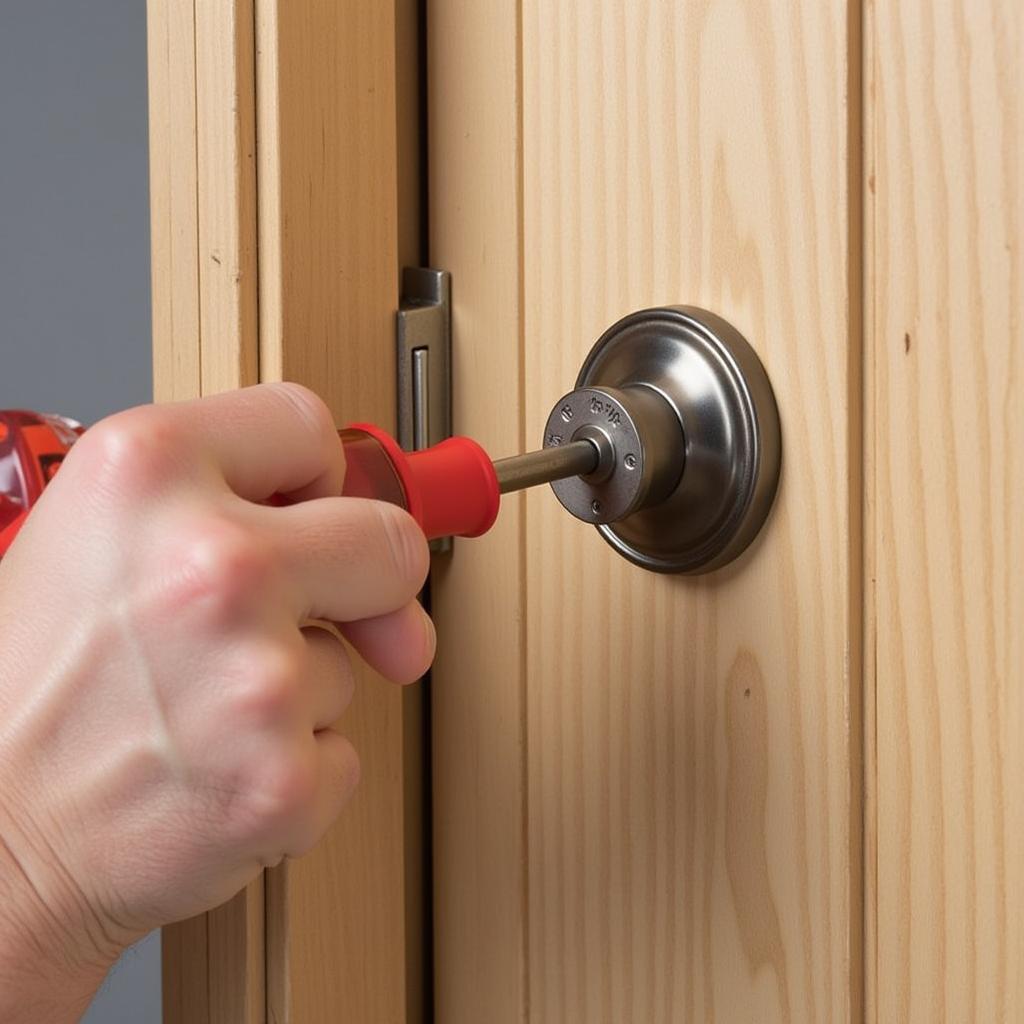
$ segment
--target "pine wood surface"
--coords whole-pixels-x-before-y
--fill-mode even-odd
[[[455,263],[456,347],[476,394],[458,399],[466,422],[500,443],[518,419],[524,447],[536,447],[549,407],[571,386],[583,356],[605,327],[629,310],[660,303],[696,302],[724,314],[744,332],[767,363],[782,407],[786,457],[781,492],[767,532],[738,566],[705,579],[661,579],[629,566],[541,489],[525,498],[525,513],[499,552],[466,545],[442,585],[440,634],[459,637],[459,650],[441,654],[434,693],[448,692],[450,720],[435,710],[435,808],[437,983],[443,1020],[620,1021],[856,1019],[860,1011],[860,399],[859,188],[851,191],[850,125],[859,113],[859,24],[843,3],[778,5],[522,4],[520,25],[488,6],[495,30],[488,34],[462,4],[437,1],[431,18],[454,29],[432,45],[432,162],[446,177],[431,194],[432,249]]]
[[[958,0],[947,4],[877,2],[871,11],[873,104],[869,109],[866,194],[872,239],[868,249],[868,338],[874,356],[869,388],[875,411],[869,487],[874,493],[872,528],[875,630],[872,652],[876,747],[874,857],[876,869],[869,975],[879,1021],[1018,1021],[1024,1019],[1024,802],[1020,796],[1024,765],[1024,405],[1021,401],[1024,205],[1024,8],[1011,0]]]
[[[248,0],[216,4],[181,4],[166,0],[150,0],[148,9],[154,389],[156,400],[184,399],[257,382],[256,267],[255,261],[256,209],[254,151],[255,96],[252,5]],[[171,1024],[264,1021],[264,893],[262,876],[224,906],[162,930],[164,1020]]]
[[[687,301],[720,311],[748,337],[768,366],[782,411],[786,466],[773,518],[759,544],[734,568],[703,580],[657,579],[630,567],[540,491],[527,498],[528,913],[531,1020],[843,1020],[858,1015],[859,815],[850,773],[861,773],[859,738],[849,709],[861,699],[854,650],[860,579],[850,522],[861,495],[853,489],[860,423],[850,364],[859,357],[850,233],[847,134],[851,36],[845,3],[694,7],[526,2],[523,11],[525,422],[539,425],[602,329],[629,310],[664,302]]]
[[[147,45],[149,98],[151,257],[154,398],[158,401],[197,397],[201,392],[199,329],[197,178],[196,169],[195,24],[193,8],[166,0],[147,0]]]
[[[437,1022],[507,1024],[523,1020],[526,1012],[525,828],[525,581],[523,496],[505,496],[496,526],[482,539],[456,540],[452,556],[436,560],[432,575],[433,614],[438,625],[439,646],[432,674],[434,1005]],[[453,431],[477,438],[495,458],[524,450],[522,353],[521,236],[517,14],[516,5],[445,0],[428,4],[430,260],[453,273]]]
[[[347,2],[256,0],[259,235],[260,379],[290,379],[312,386],[331,406],[339,423],[364,420],[395,428],[394,312],[397,308],[400,258],[415,239],[408,186],[399,190],[396,50],[399,19],[408,16],[412,5]],[[267,958],[268,1019],[274,1022],[384,1024],[420,1020],[423,942],[409,885],[423,885],[415,870],[421,862],[421,835],[406,835],[405,821],[416,822],[419,788],[412,788],[421,766],[407,763],[418,754],[409,695],[361,668],[353,701],[339,726],[361,754],[362,774],[357,793],[325,838],[307,856],[268,871]]]

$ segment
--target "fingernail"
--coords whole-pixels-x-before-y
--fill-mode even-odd
[[[431,660],[436,651],[437,641],[436,628],[431,618],[425,611],[421,609],[425,627],[428,648],[431,653]]]

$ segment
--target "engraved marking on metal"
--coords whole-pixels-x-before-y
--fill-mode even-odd
[[[649,472],[644,470],[644,441],[633,418],[636,399],[625,392],[614,392],[608,389],[582,388],[565,396],[554,406],[545,428],[545,446],[588,438],[602,454],[602,460],[592,473],[565,478],[552,484],[557,498],[576,516],[597,524],[613,522],[626,515],[641,502],[649,485]],[[565,409],[571,410],[572,433],[566,436],[560,430],[566,422]],[[634,456],[633,472],[628,472],[622,467],[625,452]]]

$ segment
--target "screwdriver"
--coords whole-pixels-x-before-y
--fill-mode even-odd
[[[584,439],[492,462],[485,450],[469,437],[452,437],[429,448],[405,453],[388,433],[370,424],[359,423],[339,431],[347,458],[343,495],[376,498],[400,505],[410,512],[430,540],[448,536],[477,537],[489,530],[497,517],[501,494],[596,471],[602,456],[596,444]]]
[[[496,520],[501,494],[596,471],[603,457],[596,444],[588,440],[580,440],[493,462],[478,443],[467,437],[454,437],[416,452],[404,452],[392,436],[373,424],[355,423],[338,431],[347,462],[342,495],[384,500],[407,509],[430,540],[450,536],[476,537],[488,531]],[[0,558],[5,553],[37,499],[84,428],[62,417],[18,410],[0,411]]]

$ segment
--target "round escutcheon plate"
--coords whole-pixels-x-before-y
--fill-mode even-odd
[[[768,516],[778,484],[781,461],[781,429],[774,394],[760,359],[742,335],[719,316],[695,307],[670,306],[631,313],[607,330],[590,352],[575,383],[577,388],[645,386],[655,389],[669,402],[681,421],[685,446],[685,464],[676,488],[665,500],[597,528],[613,547],[632,562],[647,569],[667,573],[705,573],[731,562],[751,543]]]

